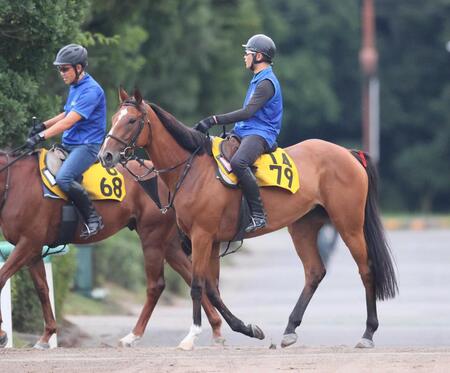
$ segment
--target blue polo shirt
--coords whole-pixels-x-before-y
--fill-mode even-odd
[[[87,73],[78,83],[70,86],[69,94],[64,109],[66,117],[72,111],[78,113],[82,118],[69,129],[64,131],[62,139],[63,144],[73,145],[90,144],[102,144],[106,133],[106,101],[104,92],[100,85]]]

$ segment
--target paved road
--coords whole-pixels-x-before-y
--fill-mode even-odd
[[[448,267],[450,263],[450,230],[428,230],[424,231],[392,231],[387,234],[398,266],[400,294],[396,299],[379,303],[378,311],[380,326],[374,341],[378,347],[403,346],[450,346],[450,271]],[[228,259],[233,265],[222,266],[221,281],[221,295],[231,310],[246,323],[251,322],[258,324],[266,334],[266,339],[262,341],[252,339],[233,332],[224,323],[223,332],[229,346],[269,346],[271,340],[278,345],[290,313],[299,295],[304,282],[302,267],[285,229],[272,234],[246,241],[244,250],[233,255]],[[365,320],[365,305],[363,288],[354,262],[347,248],[339,241],[337,249],[331,258],[326,276],[306,312],[303,323],[299,329],[299,345],[314,346],[352,346],[357,342],[364,330]],[[140,346],[175,346],[184,337],[191,323],[191,303],[187,300],[178,302],[175,307],[157,306]],[[99,317],[89,317],[73,316],[69,318],[94,338],[85,341],[83,346],[116,345],[118,339],[129,332],[135,321],[135,316]],[[197,345],[206,347],[210,342],[210,332],[204,316],[204,330]]]

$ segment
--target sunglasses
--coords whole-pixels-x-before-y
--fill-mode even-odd
[[[253,55],[257,53],[249,50],[246,50],[244,53],[245,56],[249,55]]]
[[[57,69],[59,72],[64,73],[65,73],[71,69],[71,67],[67,66],[58,66]]]

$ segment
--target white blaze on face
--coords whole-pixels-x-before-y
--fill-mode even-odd
[[[117,121],[120,121],[127,113],[127,109],[123,108],[120,112]]]
[[[126,114],[127,116],[127,109],[123,108],[119,113],[119,115],[117,119],[113,124],[111,129],[110,130],[108,134],[111,135],[113,130],[114,125],[120,121]],[[105,147],[109,139],[109,137],[107,137],[105,141]]]

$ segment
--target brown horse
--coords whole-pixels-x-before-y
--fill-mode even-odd
[[[3,171],[0,175],[0,223],[4,237],[16,247],[0,271],[0,291],[8,279],[24,266],[28,266],[41,303],[45,322],[44,332],[35,346],[37,348],[48,348],[48,340],[56,330],[56,322],[50,306],[49,294],[41,252],[44,245],[50,244],[56,240],[58,223],[61,218],[61,208],[63,201],[43,197],[40,175],[39,176],[37,156],[28,156]],[[147,298],[138,320],[131,333],[121,339],[120,344],[124,346],[132,346],[142,336],[154,308],[165,286],[163,269],[165,259],[190,285],[191,279],[191,263],[181,248],[175,223],[174,211],[162,215],[152,200],[145,193],[141,193],[141,186],[122,168],[127,194],[122,202],[110,201],[95,201],[95,206],[104,219],[105,227],[99,234],[88,239],[75,239],[73,243],[85,244],[100,241],[112,235],[129,224],[133,224],[139,236],[142,246],[147,283]],[[221,343],[221,318],[205,297],[203,305],[212,326],[214,342]],[[146,170],[136,163],[131,161],[128,167],[139,175]],[[6,345],[7,335],[1,328],[2,319],[0,314],[0,347]],[[0,168],[11,161],[11,157],[0,153]],[[164,184],[160,182],[159,189],[162,199],[167,197],[168,192]],[[82,227],[78,227],[77,238]]]
[[[301,178],[299,191],[294,194],[272,187],[262,188],[261,194],[268,217],[268,227],[247,236],[253,237],[274,231],[287,226],[298,254],[304,266],[305,285],[291,314],[281,344],[283,348],[297,341],[296,329],[300,324],[308,303],[325,274],[325,269],[317,249],[317,233],[328,218],[334,224],[350,251],[357,265],[365,289],[367,312],[366,329],[356,347],[373,347],[373,335],[378,327],[376,299],[387,299],[395,296],[397,289],[395,273],[379,216],[376,198],[376,175],[373,164],[361,154],[357,160],[356,154],[340,146],[320,140],[309,140],[285,149],[298,167]],[[193,347],[195,338],[201,331],[200,301],[204,287],[209,298],[233,330],[255,338],[263,339],[264,335],[260,328],[253,324],[246,325],[228,310],[222,300],[218,291],[219,259],[219,242],[232,239],[237,229],[238,214],[241,192],[237,190],[226,188],[216,179],[216,166],[213,159],[205,150],[206,136],[185,126],[168,113],[157,106],[143,101],[140,93],[137,89],[130,98],[125,91],[120,90],[121,104],[118,112],[113,116],[113,126],[98,156],[105,167],[111,167],[119,162],[122,150],[126,147],[142,146],[147,151],[164,182],[170,190],[178,224],[192,241],[193,278],[191,288],[191,295],[193,302],[193,323],[189,333],[179,346],[188,350]]]

